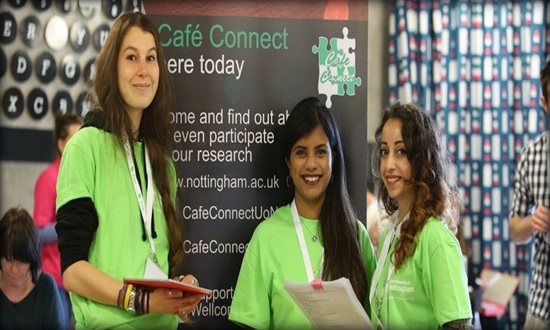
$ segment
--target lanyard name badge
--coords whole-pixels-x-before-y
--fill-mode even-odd
[[[140,209],[142,220],[145,226],[150,246],[150,250],[151,256],[155,265],[160,266],[156,255],[156,251],[154,242],[152,237],[151,230],[152,215],[154,196],[154,189],[153,178],[150,161],[147,149],[144,144],[144,149],[145,167],[147,179],[147,187],[146,185],[147,192],[146,205],[145,203],[142,192],[137,176],[137,170],[134,165],[132,152],[129,141],[127,139],[124,144],[129,168],[135,192]],[[151,262],[146,262],[148,266]]]
[[[291,204],[291,208],[293,220],[303,259],[304,265],[306,269],[307,279],[308,277],[308,283],[312,283],[315,279],[313,273],[313,271],[309,255],[305,241],[302,226],[300,219],[294,199]]]
[[[373,297],[376,298],[376,316],[378,325],[378,329],[385,329],[385,327],[381,320],[381,311],[383,300],[382,298],[388,299],[390,279],[395,269],[394,263],[390,261],[388,272],[386,276],[386,280],[384,282],[384,289],[383,296],[378,299],[377,290],[378,282],[380,279],[381,272],[388,258],[389,251],[394,238],[400,236],[401,228],[402,223],[408,219],[409,215],[408,213],[401,222],[398,222],[398,212],[396,212],[391,222],[391,225],[386,236],[379,259],[377,267],[374,274],[369,295],[369,301],[372,307],[373,305]],[[388,316],[386,312],[386,321]]]

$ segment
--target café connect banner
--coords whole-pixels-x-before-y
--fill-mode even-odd
[[[201,285],[213,290],[213,296],[203,299],[193,313],[196,328],[239,329],[227,319],[242,259],[249,240],[256,226],[282,204],[281,186],[286,184],[286,173],[279,175],[279,129],[284,125],[289,112],[298,101],[308,96],[319,96],[335,114],[340,124],[346,160],[349,189],[360,220],[365,222],[365,204],[367,163],[367,21],[211,16],[151,15],[160,30],[168,68],[174,81],[176,107],[172,115],[174,148],[172,156],[178,171],[178,212],[184,223],[186,260],[183,272],[197,275]]]

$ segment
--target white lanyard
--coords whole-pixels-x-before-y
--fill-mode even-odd
[[[127,139],[124,144],[129,168],[140,210],[143,221],[147,232],[147,236],[150,244],[150,251],[154,259],[153,262],[158,263],[156,256],[156,251],[153,239],[151,233],[151,224],[154,196],[154,189],[153,178],[150,161],[147,149],[144,144],[144,152],[147,181],[147,197],[146,201],[147,205],[145,205],[141,188],[137,178],[137,170],[135,167],[133,160],[132,152],[129,141]]]
[[[401,230],[401,224],[409,218],[409,212],[400,223],[398,220],[398,211],[392,217],[392,219],[390,219],[391,225],[386,236],[379,259],[378,266],[375,271],[373,278],[369,296],[369,301],[372,307],[373,303],[373,297],[376,296],[377,287],[381,272],[386,262],[392,242],[395,237],[399,238]],[[389,289],[389,282],[392,275],[395,269],[394,263],[390,261],[388,272],[386,278],[384,282],[384,296],[387,300]],[[378,325],[384,329],[380,319],[379,319],[381,315],[376,315],[378,320]],[[381,302],[377,302],[377,309],[380,310],[381,308],[378,304],[383,302],[379,301]],[[386,315],[387,318],[387,312]]]
[[[294,199],[291,204],[291,208],[293,220],[296,232],[300,247],[303,259],[304,265],[305,266],[308,279],[308,283],[313,282],[314,278],[312,267],[309,255],[305,241],[302,227],[300,219]],[[321,264],[321,270],[322,268],[322,262]]]

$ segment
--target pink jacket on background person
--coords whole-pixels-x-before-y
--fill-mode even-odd
[[[54,162],[47,167],[40,175],[36,181],[34,195],[34,208],[33,217],[35,224],[38,229],[56,224],[56,186],[61,159],[58,155]],[[57,240],[49,243],[41,244],[41,252],[42,270],[52,275],[59,287],[64,288],[62,276],[61,272],[60,257]]]

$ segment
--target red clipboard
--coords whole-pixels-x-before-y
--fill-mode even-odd
[[[209,296],[212,294],[212,290],[182,282],[170,279],[146,279],[140,278],[125,278],[124,283],[142,286],[150,288],[161,288],[179,290],[190,293],[197,294],[201,294]]]

